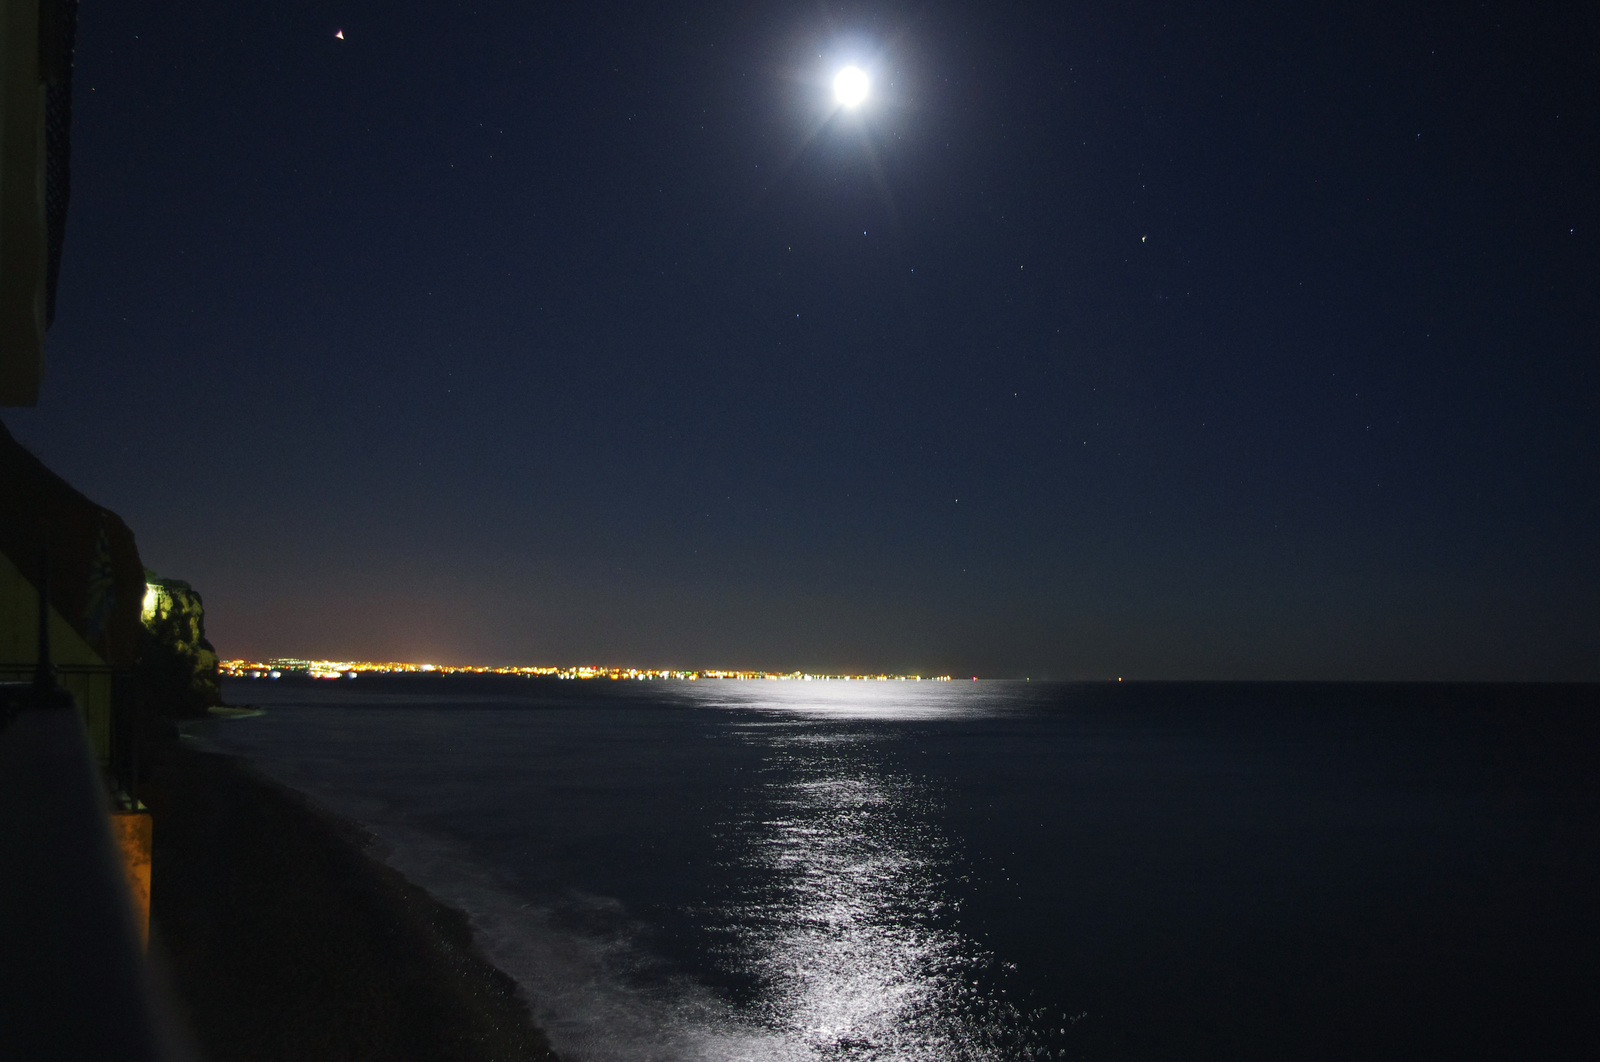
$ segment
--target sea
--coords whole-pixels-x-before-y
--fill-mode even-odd
[[[364,676],[351,680],[228,680],[224,697],[264,713],[206,724],[199,737],[371,830],[382,858],[442,901],[468,913],[483,952],[522,986],[535,1018],[566,1062],[953,1062],[1015,1060],[1589,1059],[1600,1056],[1600,686],[813,681],[563,681],[487,675]]]

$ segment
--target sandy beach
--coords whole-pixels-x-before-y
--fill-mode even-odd
[[[230,757],[201,751],[177,739],[152,743],[150,780],[142,793],[155,818],[152,902],[152,950],[202,1057],[217,1062],[276,1062],[280,1060],[547,1060],[555,1057],[511,980],[476,952],[466,915],[439,903],[371,855],[372,836]]]

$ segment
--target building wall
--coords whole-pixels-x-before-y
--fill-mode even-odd
[[[0,550],[26,578],[30,593],[39,576],[38,566],[48,553],[51,604],[101,660],[116,668],[131,668],[137,656],[142,629],[140,613],[146,590],[144,570],[131,532],[116,514],[92,502],[20,445],[0,423]]]
[[[84,714],[95,757],[104,766],[110,755],[113,670],[84,640],[80,634],[53,606],[50,611],[51,658],[57,667],[60,684],[71,693]],[[26,681],[32,678],[38,655],[38,597],[36,588],[7,556],[0,552],[0,681]]]

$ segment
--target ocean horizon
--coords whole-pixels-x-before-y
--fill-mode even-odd
[[[1593,897],[1600,893],[1600,777],[1594,768],[1600,686],[962,681],[949,683],[569,682],[459,675],[376,677],[351,681],[227,680],[228,701],[264,707],[263,715],[204,724],[202,739],[370,829],[391,866],[470,917],[480,948],[525,991],[534,1017],[567,1062],[818,1060],[1417,1058],[1583,1057],[1597,1027],[1587,1003],[1598,967]]]

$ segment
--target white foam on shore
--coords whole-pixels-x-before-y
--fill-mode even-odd
[[[741,1023],[711,992],[677,977],[647,989],[635,986],[652,962],[634,947],[625,931],[608,936],[585,935],[558,928],[552,911],[521,899],[448,841],[394,822],[365,822],[385,846],[387,863],[442,902],[467,913],[483,953],[521,986],[534,1017],[565,1062],[668,1062],[673,1059],[718,1062],[770,1059],[780,1062],[816,1058],[815,1054],[777,1034]],[[594,897],[573,897],[571,901],[601,908],[621,908],[615,901]]]
[[[305,785],[303,778],[268,761],[255,765],[279,782],[299,790],[328,811],[359,823],[378,839],[375,855],[433,897],[467,914],[478,946],[489,960],[518,984],[534,1018],[564,1062],[803,1062],[821,1057],[810,1045],[741,1020],[711,992],[680,977],[639,988],[653,962],[621,931],[605,936],[580,934],[558,927],[552,910],[526,901],[468,855],[458,843],[385,815],[382,801]],[[618,911],[622,905],[607,898],[574,896],[571,903]]]
[[[803,1006],[768,1008],[761,1014],[744,1018],[708,989],[682,977],[661,977],[656,962],[633,944],[620,903],[603,897],[571,896],[567,903],[597,909],[622,928],[603,936],[563,928],[554,910],[526,901],[452,841],[384,815],[376,802],[312,791],[307,794],[330,811],[358,821],[379,839],[376,855],[442,903],[467,913],[481,952],[519,985],[532,1015],[565,1062],[806,1062],[841,1058],[922,1062],[1000,1057],[948,1024],[906,1010],[906,1003],[935,1003],[915,966],[925,958],[898,937],[886,937],[875,948],[870,926],[848,917],[843,927],[819,927],[804,919],[775,939],[750,941],[802,983],[805,991],[790,992]],[[791,841],[769,854],[772,858],[793,859]],[[815,892],[818,883],[801,876],[805,892]],[[828,869],[833,886],[841,884],[837,867]],[[873,979],[883,965],[891,976]],[[883,961],[866,963],[867,952]],[[947,965],[949,954],[934,957]]]
[[[934,835],[916,787],[873,766],[871,749],[883,735],[859,725],[877,719],[946,718],[973,710],[946,690],[852,689],[848,698],[829,690],[777,690],[755,683],[700,700],[704,706],[741,709],[726,732],[763,750],[780,771],[757,786],[737,820],[718,825],[729,875],[712,916],[735,967],[768,986],[759,1003],[737,1008],[711,988],[671,969],[639,944],[650,935],[615,898],[575,894],[531,898],[462,842],[420,822],[415,811],[347,779],[334,748],[242,741],[235,745],[269,775],[371,831],[380,844],[374,854],[441,902],[467,914],[480,951],[518,984],[534,1018],[565,1062],[888,1062],[989,1062],[1013,1056],[995,1047],[993,1018],[970,978],[987,957],[973,942],[928,920],[949,903],[941,884],[948,845]],[[852,723],[849,733],[834,733],[828,723]],[[750,709],[772,711],[765,719],[748,714]]]

